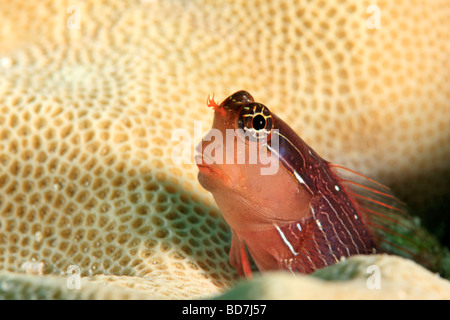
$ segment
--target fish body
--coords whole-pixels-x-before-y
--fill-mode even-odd
[[[208,98],[207,102],[215,111],[213,127],[215,134],[207,134],[197,149],[202,153],[198,157],[199,183],[212,194],[232,232],[230,259],[241,275],[252,276],[251,258],[260,271],[276,270],[280,269],[308,274],[352,255],[384,252],[402,255],[415,260],[437,271],[442,264],[439,243],[419,226],[406,212],[406,206],[392,194],[389,188],[355,171],[331,163],[323,159],[296,134],[288,125],[265,106],[255,101],[247,91],[238,91],[218,105]],[[242,162],[238,157],[244,154],[249,158],[252,150],[264,155],[277,162],[277,169],[270,174],[262,174],[262,169],[267,167],[269,162],[258,161],[254,163]],[[232,141],[224,138],[229,130],[238,132]],[[213,162],[210,155],[213,148],[215,157]]]

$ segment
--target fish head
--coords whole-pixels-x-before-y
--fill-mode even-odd
[[[214,109],[214,117],[212,126],[195,149],[201,154],[195,157],[199,170],[199,181],[205,189],[212,191],[218,187],[237,187],[245,183],[246,187],[262,166],[259,155],[271,155],[267,151],[272,127],[271,114],[268,108],[261,104],[255,102],[252,96],[247,91],[238,91],[224,100],[221,104],[217,104],[208,98],[208,105]]]
[[[226,98],[222,103],[218,104],[208,98],[208,105],[214,109],[214,120],[211,128],[196,148],[200,154],[195,157],[199,169],[198,180],[203,187],[212,193],[225,218],[232,228],[254,229],[272,227],[273,221],[280,219],[292,218],[288,202],[285,209],[287,213],[283,215],[281,202],[296,195],[299,191],[290,174],[281,168],[278,151],[278,136],[273,134],[276,129],[273,122],[276,117],[265,105],[255,102],[252,96],[246,91],[239,91]]]

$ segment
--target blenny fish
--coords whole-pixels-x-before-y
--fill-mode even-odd
[[[444,254],[448,254],[435,238],[419,225],[418,220],[408,215],[405,204],[394,196],[388,187],[353,170],[328,162],[322,158],[309,146],[284,122],[264,105],[256,101],[247,91],[238,91],[219,104],[208,96],[207,105],[214,109],[213,129],[222,133],[213,137],[208,133],[196,148],[202,154],[195,156],[199,172],[198,179],[201,185],[212,194],[232,232],[230,260],[241,276],[252,277],[252,263],[259,271],[280,270],[308,274],[353,255],[383,253],[395,254],[412,259],[433,271],[446,275]],[[239,150],[249,152],[256,143],[260,152],[279,163],[278,170],[272,174],[262,174],[260,170],[268,164],[237,161]],[[224,140],[227,130],[239,131],[245,135],[236,134],[233,145]],[[216,158],[223,161],[211,161],[211,148],[216,153]],[[229,153],[233,154],[232,161],[224,161]],[[277,148],[271,145],[276,137]]]

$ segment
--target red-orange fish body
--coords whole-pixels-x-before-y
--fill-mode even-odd
[[[207,104],[215,109],[213,128],[217,134],[213,138],[207,135],[199,148],[202,153],[199,169],[199,181],[204,188],[211,192],[225,219],[232,229],[232,241],[230,253],[231,262],[243,275],[252,276],[249,253],[260,271],[281,269],[308,274],[352,255],[385,252],[403,255],[433,267],[440,264],[433,252],[439,246],[435,240],[424,233],[406,213],[405,205],[393,196],[389,188],[352,170],[326,162],[298,136],[292,129],[265,106],[256,102],[247,91],[239,91],[227,98],[219,105],[209,98]],[[250,150],[258,150],[259,154],[264,153],[271,161],[251,163],[239,161],[238,156],[249,156]],[[262,170],[272,165],[277,161],[277,169],[270,174],[261,174]],[[212,162],[207,152],[213,143],[217,161]],[[238,132],[232,140],[224,140],[229,130]],[[226,157],[232,153],[231,161]],[[417,238],[428,240],[420,242]]]

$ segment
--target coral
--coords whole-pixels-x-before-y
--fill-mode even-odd
[[[450,283],[409,260],[394,256],[382,255],[372,255],[370,256],[353,256],[346,260],[318,271],[312,276],[298,275],[294,277],[288,273],[276,272],[268,273],[258,277],[251,281],[243,281],[237,284],[233,289],[215,299],[341,299],[379,299],[383,300],[390,299],[450,299]]]
[[[170,155],[177,142],[170,139],[174,128],[187,129],[193,138],[195,120],[202,120],[204,132],[210,126],[212,118],[205,105],[206,96],[214,91],[218,100],[241,88],[247,90],[286,121],[315,149],[327,159],[359,170],[393,187],[399,196],[419,212],[430,208],[430,203],[440,211],[446,206],[442,200],[449,193],[450,115],[450,4],[449,0],[421,1],[379,1],[381,29],[368,29],[367,20],[374,16],[366,11],[372,1],[227,1],[221,4],[215,1],[96,1],[13,1],[0,3],[0,207],[0,281],[7,292],[0,291],[1,297],[82,298],[105,298],[101,283],[108,283],[122,293],[114,297],[129,297],[132,291],[150,298],[193,298],[214,296],[233,286],[238,276],[228,261],[229,231],[210,195],[200,187],[196,179],[197,168],[192,164],[175,164]],[[85,291],[76,293],[67,289],[68,268],[78,266]],[[427,210],[429,220],[447,219]]]

